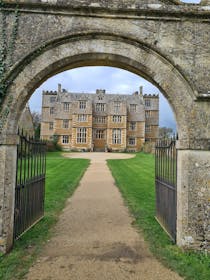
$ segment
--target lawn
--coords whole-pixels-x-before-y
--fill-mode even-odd
[[[15,242],[13,250],[8,254],[0,257],[0,279],[2,280],[23,279],[23,276],[28,270],[40,251],[43,245],[51,236],[51,229],[58,219],[59,214],[65,205],[66,200],[74,191],[89,164],[89,160],[81,159],[70,159],[62,157],[60,152],[54,152],[52,153],[48,153],[47,158],[46,190],[45,201],[45,217],[29,231],[22,236],[19,240]]]
[[[205,256],[203,253],[197,253],[190,251],[184,252],[174,244],[172,242],[167,235],[161,228],[154,218],[155,214],[155,198],[154,175],[154,165],[155,161],[153,155],[141,153],[138,153],[135,158],[124,160],[108,160],[108,165],[115,179],[116,184],[119,188],[124,198],[125,202],[129,207],[131,212],[135,218],[136,225],[143,233],[151,250],[158,259],[173,270],[176,271],[187,280],[210,280],[210,257]]]

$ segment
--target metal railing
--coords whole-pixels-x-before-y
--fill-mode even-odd
[[[155,171],[156,193],[156,217],[161,225],[167,232],[174,241],[176,241],[176,195],[177,173],[177,160],[176,141],[174,137],[173,139],[161,140],[163,139],[157,141],[155,149]]]
[[[46,143],[42,141],[37,141],[32,137],[28,137],[22,132],[18,133],[20,139],[19,144],[17,148],[17,162],[16,179],[15,198],[14,221],[14,238],[16,239],[19,237],[33,225],[43,217],[44,213],[44,206],[45,184],[46,160]]]

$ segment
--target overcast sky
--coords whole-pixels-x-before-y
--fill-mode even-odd
[[[62,84],[62,88],[64,88],[70,92],[82,92],[95,93],[96,89],[105,89],[107,93],[130,94],[136,91],[138,91],[140,86],[143,86],[143,92],[146,94],[159,94],[160,98],[160,126],[164,126],[169,127],[175,129],[175,123],[174,116],[168,103],[166,99],[162,95],[157,88],[147,81],[139,76],[127,71],[116,68],[110,67],[81,67],[75,69],[66,71],[56,75],[50,78],[41,85],[35,92],[32,96],[29,102],[31,111],[41,111],[41,102],[42,90],[57,90],[58,83]]]

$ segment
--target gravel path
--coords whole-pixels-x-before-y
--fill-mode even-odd
[[[69,199],[65,208],[60,216],[59,221],[55,227],[53,237],[45,246],[41,255],[37,261],[31,268],[26,279],[33,280],[130,280],[182,280],[179,276],[162,265],[151,255],[142,237],[132,225],[132,218],[124,204],[121,196],[114,184],[114,180],[106,164],[106,158],[128,158],[133,156],[126,154],[96,153],[75,153],[68,156],[70,157],[91,158],[91,164],[82,179],[78,188],[72,197]]]

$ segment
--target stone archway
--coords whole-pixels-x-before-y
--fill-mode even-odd
[[[27,59],[20,61],[12,73],[14,78],[3,104],[2,113],[7,109],[8,114],[2,125],[0,139],[1,171],[0,178],[3,207],[0,211],[1,221],[1,249],[6,252],[12,245],[13,219],[16,154],[17,139],[16,134],[18,120],[24,107],[34,90],[47,78],[66,69],[89,65],[105,65],[114,66],[128,70],[144,77],[155,84],[163,93],[171,105],[175,114],[179,132],[178,155],[178,178],[177,193],[178,197],[177,214],[177,243],[181,246],[200,246],[202,242],[206,242],[207,229],[204,225],[203,209],[197,205],[207,205],[207,193],[209,184],[208,173],[210,164],[209,159],[209,153],[205,152],[208,148],[208,126],[207,102],[201,103],[195,102],[196,96],[190,84],[184,76],[170,60],[150,47],[136,40],[123,36],[112,35],[102,32],[86,32],[86,34],[76,33],[63,38],[58,38],[40,49],[40,53],[36,50],[28,55]],[[202,226],[197,226],[200,216],[203,222]],[[198,194],[201,189],[202,195]]]
[[[189,132],[186,128],[188,124],[187,114],[183,115],[179,118],[184,107],[186,112],[192,108],[192,103],[195,97],[194,92],[190,85],[183,76],[176,68],[173,64],[160,54],[143,44],[128,38],[123,38],[119,36],[103,34],[99,35],[95,35],[95,33],[90,33],[89,35],[75,34],[69,38],[60,41],[58,46],[56,42],[51,44],[50,49],[46,48],[42,53],[33,59],[33,54],[29,57],[33,60],[26,64],[15,79],[10,89],[11,94],[7,96],[7,102],[10,102],[11,98],[15,101],[15,110],[12,106],[13,102],[9,105],[13,114],[5,126],[7,133],[12,134],[16,128],[19,115],[33,92],[41,83],[49,77],[57,73],[65,70],[83,66],[99,65],[108,66],[113,66],[127,70],[137,74],[147,79],[158,87],[168,100],[171,105],[177,119],[178,128],[181,139],[186,140],[189,138]],[[24,60],[20,65],[24,65]]]

